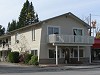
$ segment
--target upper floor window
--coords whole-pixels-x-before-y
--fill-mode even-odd
[[[83,29],[73,29],[73,34],[76,35],[81,35],[82,37],[83,33]]]
[[[33,28],[32,31],[32,41],[35,41],[35,28]]]
[[[59,34],[60,31],[59,27],[48,27],[48,35],[53,34]]]
[[[18,40],[18,33],[16,33],[15,36],[15,44]]]

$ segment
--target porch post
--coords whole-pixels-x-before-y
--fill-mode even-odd
[[[79,45],[78,48],[78,61],[80,61],[79,58]]]
[[[55,48],[56,46],[56,65],[58,65],[58,46],[56,44]]]
[[[89,63],[91,63],[91,48],[90,46],[90,50],[89,53],[90,51],[90,56]]]

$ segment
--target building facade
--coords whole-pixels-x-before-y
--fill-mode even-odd
[[[30,25],[27,26],[10,32],[8,35],[3,38],[0,40],[8,38],[10,39],[10,43],[8,48],[12,51],[17,51],[21,53],[26,52],[31,53],[38,56],[38,59],[39,63],[44,64],[54,64],[59,65],[57,64],[72,63],[88,63],[90,62],[91,64],[91,48],[90,48],[94,42],[94,37],[90,36],[89,37],[88,30],[90,27],[90,26],[73,14],[69,12],[70,13],[68,13],[58,16],[42,21],[41,22]],[[2,55],[3,59],[5,55]],[[4,51],[2,48],[1,51]],[[6,50],[8,50],[7,48]]]

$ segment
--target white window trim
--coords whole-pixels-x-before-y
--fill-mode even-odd
[[[74,27],[72,29],[72,35],[74,35],[73,32],[74,29],[81,29],[82,31],[82,36],[84,36],[84,28],[80,28]]]
[[[29,51],[30,55],[32,50],[33,51],[37,50],[37,57],[38,55],[38,50],[36,49],[32,49]]]
[[[32,28],[32,41],[35,41],[36,39],[36,32],[35,28]],[[34,29],[34,33],[33,31]]]
[[[77,48],[73,48],[73,50],[72,57],[71,56],[71,50],[70,53],[70,58],[74,58],[78,58],[78,57],[74,57],[74,50],[77,50]],[[85,53],[84,48],[80,48],[79,49],[80,52],[80,49],[83,50],[83,57],[79,57],[80,58],[84,58],[85,57]]]
[[[47,28],[47,36],[48,34],[48,27],[59,28],[59,35],[61,32],[60,26],[58,26],[48,25]]]
[[[17,33],[19,32],[15,33],[15,44],[18,39],[18,37],[19,33]]]

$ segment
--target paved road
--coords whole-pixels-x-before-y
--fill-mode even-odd
[[[93,66],[92,67],[94,68],[89,67],[91,68],[86,68],[86,67],[85,65],[82,69],[82,66],[77,67],[76,65],[76,68],[66,68],[67,66],[65,67],[44,67],[46,68],[34,67],[24,66],[16,65],[12,64],[0,63],[0,75],[100,75],[100,67],[95,66],[97,67]],[[72,66],[68,66],[69,67],[74,67]]]
[[[100,75],[100,69],[96,69],[92,70],[88,69],[89,70],[70,70],[66,71],[68,70],[64,71],[54,71],[48,72],[50,71],[44,72],[30,72],[28,73],[29,72],[24,73],[26,72],[22,73],[14,73],[0,74],[1,75]]]

